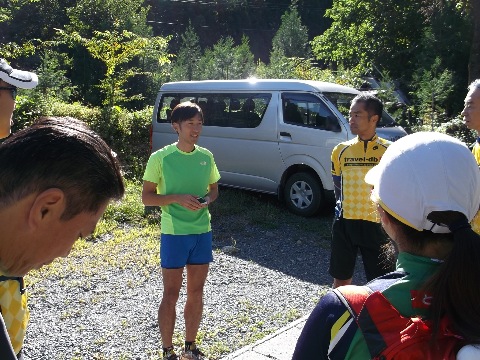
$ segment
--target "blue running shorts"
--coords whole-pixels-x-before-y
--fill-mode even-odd
[[[207,264],[213,261],[212,244],[212,231],[203,234],[183,235],[161,234],[160,251],[161,267],[169,269],[181,268],[188,264],[197,265]]]

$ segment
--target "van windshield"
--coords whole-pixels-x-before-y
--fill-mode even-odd
[[[337,108],[344,117],[348,122],[349,115],[349,111],[351,103],[356,94],[346,93],[325,92],[321,93],[326,96]],[[394,127],[398,125],[391,115],[384,110],[381,118],[376,127]]]

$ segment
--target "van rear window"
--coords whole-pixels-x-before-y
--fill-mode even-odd
[[[204,117],[204,126],[236,127],[237,128],[253,128],[258,126],[261,122],[271,98],[271,94],[267,93],[174,93],[164,93],[161,98],[158,108],[157,117],[157,122],[162,123],[170,123],[170,114],[173,109],[179,102],[190,101],[198,104],[202,109]]]

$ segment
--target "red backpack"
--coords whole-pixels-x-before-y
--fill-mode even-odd
[[[432,322],[416,317],[409,318],[402,316],[384,296],[380,291],[373,291],[366,286],[355,286],[347,285],[333,290],[347,308],[354,318],[366,341],[372,359],[390,360],[417,359],[427,360],[450,359],[455,359],[457,351],[464,345],[463,338],[450,330],[450,325],[447,318],[442,319],[436,342],[432,343]]]

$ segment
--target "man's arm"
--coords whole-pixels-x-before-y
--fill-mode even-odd
[[[5,360],[17,360],[17,358],[10,342],[9,336],[5,327],[2,316],[0,314],[0,359]]]
[[[341,176],[332,175],[333,180],[335,197],[336,201],[339,201],[341,194]]]
[[[214,183],[209,185],[209,191],[204,198],[207,199],[207,204],[209,204],[214,201],[218,198],[219,192],[218,183]]]
[[[157,184],[149,181],[143,181],[142,197],[142,201],[145,206],[164,206],[176,203],[188,209],[193,210],[200,210],[203,206],[197,199],[195,196],[188,194],[173,194],[165,195],[157,194]],[[218,197],[218,189],[216,195]]]

